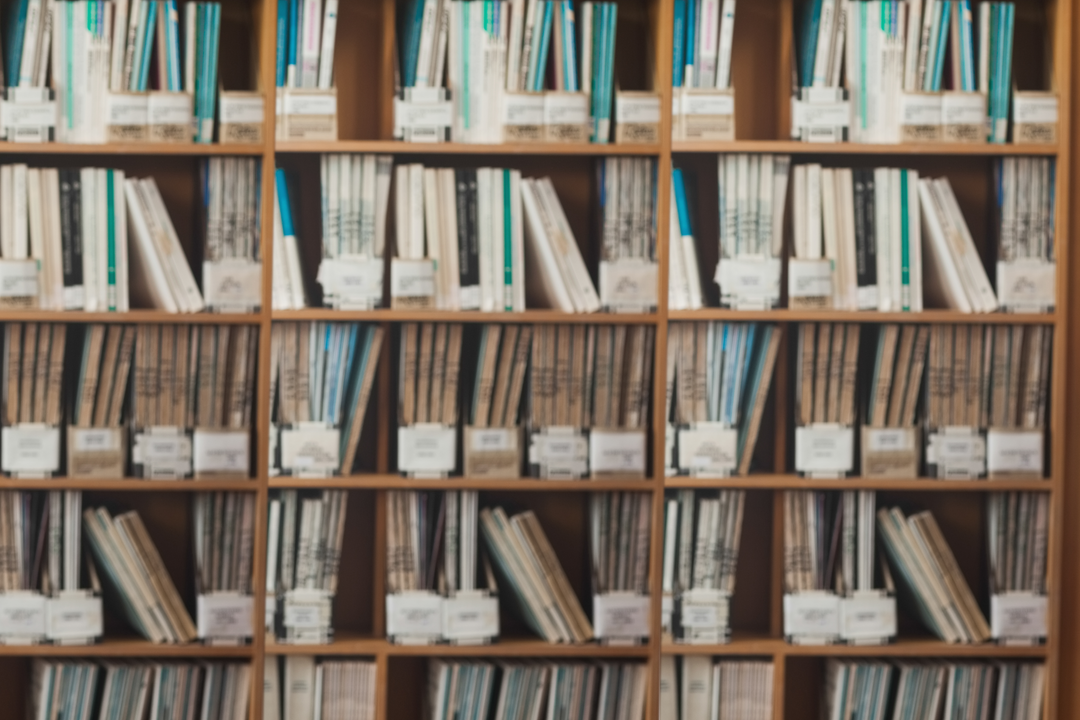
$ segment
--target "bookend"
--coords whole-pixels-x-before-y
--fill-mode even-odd
[[[589,469],[591,478],[646,478],[647,434],[645,429],[617,428],[591,428],[589,432]]]
[[[453,591],[443,599],[442,637],[452,645],[486,645],[497,639],[500,633],[499,606],[497,586],[490,564],[485,556],[483,560],[487,588]]]
[[[851,106],[847,89],[840,88],[813,87],[800,87],[797,96],[793,101],[792,114],[792,138],[807,142],[824,142],[835,143],[848,141],[851,118]]]
[[[148,98],[145,93],[135,92],[108,92],[105,97],[106,114],[105,123],[105,143],[137,143],[146,142],[150,139],[148,107]]]
[[[262,262],[243,258],[223,258],[215,261],[204,261],[202,271],[202,285],[204,297],[207,307],[211,312],[224,313],[255,313],[261,309]]]
[[[1045,644],[1047,632],[1047,595],[1029,591],[1008,591],[999,593],[992,593],[990,600],[990,614],[991,636],[999,645],[1029,646]]]
[[[54,141],[57,122],[57,109],[55,101],[55,91],[49,88],[27,87],[6,87],[3,92],[3,98],[0,102],[0,138],[10,142],[25,142],[40,143]]]
[[[47,639],[54,645],[72,646],[93,644],[99,641],[103,633],[103,604],[99,590],[80,589],[76,590],[60,591],[54,596],[45,598],[45,630]]]
[[[340,430],[325,422],[301,422],[288,426],[281,426],[277,446],[277,454],[275,466],[284,474],[296,477],[317,478],[331,477],[338,472],[340,464]]]
[[[620,91],[615,92],[615,142],[625,144],[658,144],[660,140],[661,99],[659,93],[643,91]]]
[[[672,124],[673,140],[686,141],[734,141],[736,132],[735,117],[735,95],[734,88],[721,89],[699,88],[687,88],[673,88],[673,115]]]
[[[546,142],[569,143],[589,143],[591,134],[589,94],[582,92],[548,91],[544,93],[544,138]],[[594,141],[597,142],[606,142],[606,137]]]
[[[869,478],[914,478],[919,476],[921,446],[918,429],[914,427],[876,427],[862,426],[861,431],[861,476]]]
[[[607,312],[652,313],[657,309],[657,290],[658,266],[655,261],[643,258],[623,258],[609,261],[602,260],[599,265],[599,294],[602,307]]]
[[[946,91],[942,93],[942,111],[943,137],[946,142],[959,143],[987,143],[987,99],[985,95],[977,92]]]
[[[543,142],[545,138],[544,125],[544,92],[504,92],[502,96],[502,139],[504,143],[536,143]]]
[[[799,645],[828,645],[837,643],[840,639],[840,599],[833,591],[816,590],[794,593],[786,593],[783,598],[784,628],[784,636],[789,643]]]
[[[829,259],[802,259],[791,257],[788,261],[788,304],[791,309],[830,309],[833,305],[833,261]]]
[[[557,480],[578,480],[587,477],[589,473],[589,456],[588,429],[564,426],[551,426],[530,430],[528,458],[530,477]]]
[[[206,645],[240,645],[250,643],[253,632],[253,614],[254,600],[252,595],[238,592],[219,591],[198,594],[196,600],[196,622],[198,638]]]
[[[410,142],[438,143],[449,141],[454,117],[450,91],[446,88],[437,87],[431,88],[407,87],[402,89],[401,96],[394,99],[393,109],[394,119],[394,138]]]
[[[900,92],[900,143],[930,143],[939,142],[944,139],[944,129],[942,119],[942,97],[940,93],[928,92]]]
[[[676,607],[677,612],[675,617],[676,641],[685,644],[726,644],[730,642],[730,594],[717,589],[698,588],[685,590],[680,593]]]
[[[32,259],[6,259],[0,260],[0,309],[33,309],[39,307],[39,260]]]
[[[342,310],[371,310],[381,306],[383,298],[383,281],[385,268],[383,258],[375,258],[356,255],[344,255],[334,258],[323,258],[320,263],[317,275],[317,282],[322,286],[324,306]]]
[[[897,635],[897,608],[896,599],[893,594],[885,590],[864,590],[852,592],[849,596],[839,598],[840,638],[847,644],[856,646],[889,644]]]
[[[431,645],[439,642],[443,636],[443,608],[444,598],[433,591],[427,590],[386,594],[386,612],[387,636],[392,643],[403,645]]]
[[[650,634],[651,601],[649,596],[632,592],[611,592],[593,595],[593,625],[595,637],[601,644],[611,646],[625,646],[646,644]]]
[[[287,591],[279,603],[280,611],[278,615],[279,639],[282,643],[300,645],[329,644],[333,638],[332,615],[333,596],[328,590],[302,588]]]
[[[738,433],[735,428],[720,422],[701,422],[678,427],[675,452],[679,474],[702,478],[726,478],[735,473],[738,467]]]
[[[188,429],[171,426],[153,426],[139,429],[132,428],[131,452],[133,472],[138,477],[155,480],[178,480],[188,478],[192,475],[192,438]]]
[[[854,470],[854,427],[834,423],[815,423],[795,428],[795,470],[803,476],[818,479],[830,479],[848,477]]]
[[[209,428],[195,428],[193,432],[193,469],[195,478],[213,478],[246,479],[250,477],[250,429],[236,430]]]
[[[927,474],[931,477],[946,480],[974,480],[986,475],[987,459],[986,438],[984,432],[978,428],[963,426],[946,426],[930,429],[927,435],[926,454]]]
[[[265,130],[265,98],[263,92],[235,91],[221,90],[219,94],[219,144],[262,144]]]
[[[1058,142],[1059,102],[1057,93],[1014,90],[1012,109],[1012,143],[1017,144],[1054,144]]]
[[[0,645],[36,645],[46,641],[46,597],[39,591],[19,590],[0,593]]]
[[[486,427],[480,428],[466,425],[464,429],[463,448],[463,473],[465,477],[493,479],[515,479],[521,477],[523,440],[521,427],[497,428]]]
[[[89,478],[118,478],[125,476],[126,452],[126,433],[122,427],[107,427],[101,428],[68,426],[67,431],[67,472],[69,476]]]
[[[0,431],[0,468],[7,476],[26,479],[55,477],[59,474],[61,454],[60,431],[58,426],[41,423],[21,423],[3,427]]]
[[[276,98],[276,141],[334,141],[338,140],[337,95],[337,88],[324,89],[296,88],[278,87]]]
[[[169,143],[190,143],[194,142],[193,101],[191,94],[182,92],[151,91],[147,93],[149,137],[150,142]]]
[[[428,258],[412,260],[393,258],[391,262],[391,309],[426,309],[435,307],[435,261]]]
[[[720,289],[720,302],[722,306],[740,310],[768,310],[778,307],[780,302],[781,272],[781,262],[779,258],[767,257],[763,255],[745,255],[737,257],[721,259],[717,265],[714,278]]]
[[[1043,429],[1012,429],[988,428],[986,434],[986,457],[987,475],[989,479],[1040,480],[1044,479],[1044,453],[1045,439]]]
[[[1022,313],[1043,313],[1052,312],[1056,303],[1056,263],[1039,258],[1018,258],[1008,261],[999,261],[996,266],[996,286],[999,305],[1007,312]]]
[[[447,478],[457,469],[457,431],[455,426],[435,423],[417,423],[409,426],[399,426],[397,436],[397,468],[401,474],[414,478]]]

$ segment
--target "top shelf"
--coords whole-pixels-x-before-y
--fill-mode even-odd
[[[779,153],[801,155],[866,155],[1007,156],[1057,156],[1059,149],[1057,144],[1022,144],[958,143],[889,144],[837,143],[814,143],[795,141],[779,141],[737,140],[728,142],[710,141],[699,142],[687,141],[676,141],[672,143],[672,153]]]
[[[661,146],[652,144],[554,143],[477,144],[473,143],[414,143],[391,140],[339,140],[320,142],[276,142],[275,151],[282,153],[363,153],[469,155],[538,155],[593,156],[622,155],[641,156],[658,155],[661,151]]]
[[[152,156],[157,155],[180,156],[225,156],[230,155],[261,156],[265,150],[262,144],[175,143],[74,144],[64,143],[44,143],[0,142],[0,156],[5,155],[135,155]]]

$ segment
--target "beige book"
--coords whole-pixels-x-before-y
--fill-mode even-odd
[[[34,399],[34,383],[36,371],[36,360],[38,341],[38,334],[39,326],[35,323],[26,323],[23,344],[23,354],[21,366],[21,373],[20,402],[19,413],[16,422],[31,422],[33,417],[32,410]]]
[[[476,403],[475,416],[472,424],[477,427],[488,427],[492,413],[493,394],[495,390],[496,372],[500,350],[501,326],[494,324],[484,326],[481,330],[483,334],[482,353],[478,359],[479,365],[479,371],[477,376]]]
[[[53,333],[54,324],[40,324],[38,331],[38,349],[34,374],[34,398],[31,410],[33,422],[46,422],[48,389],[51,376],[50,370],[51,366]]]
[[[928,347],[927,374],[927,395],[926,420],[930,427],[941,427],[940,391],[941,377],[941,348],[943,341],[943,326],[933,324],[930,328],[930,338]]]
[[[903,426],[911,426],[915,424],[915,414],[922,385],[931,329],[925,326],[920,326],[917,330],[915,341],[913,347],[904,400],[898,425]]]
[[[806,322],[799,325],[798,356],[799,369],[797,379],[798,411],[797,421],[799,425],[808,425],[814,421],[814,400],[816,331],[817,327],[815,323]]]
[[[964,616],[971,624],[972,639],[976,642],[984,642],[990,638],[990,629],[957,562],[934,517],[928,511],[917,515],[920,524],[925,530],[929,539],[937,554],[946,578],[955,592]]]
[[[497,368],[495,368],[493,393],[491,403],[491,413],[483,418],[493,427],[504,427],[504,418],[506,414],[507,397],[510,391],[511,376],[514,370],[514,364],[516,355],[518,338],[521,333],[521,326],[511,324],[504,328],[498,355]]]
[[[708,336],[708,322],[696,322],[694,326],[694,340],[693,377],[693,388],[692,403],[693,421],[700,422],[708,420],[708,384],[707,380],[710,369],[707,364]]]
[[[1009,327],[1003,325],[994,327],[994,340],[992,370],[991,423],[993,427],[1003,428],[1008,426],[1007,404],[1009,371],[1010,331]]]
[[[904,401],[907,390],[907,381],[910,375],[912,358],[916,338],[919,328],[913,325],[906,325],[901,329],[893,373],[892,386],[888,402],[888,411],[883,424],[889,427],[900,427]]]
[[[666,421],[672,421],[672,408],[675,400],[677,367],[682,338],[681,336],[683,325],[679,323],[671,323],[668,329],[666,366],[665,367],[665,413],[664,417]]]
[[[614,328],[613,337],[613,363],[611,387],[612,391],[609,400],[609,407],[607,415],[609,426],[614,426],[619,423],[625,402],[626,384],[626,357],[628,329],[626,325],[619,325]]]
[[[161,335],[161,349],[158,366],[159,404],[155,425],[173,425],[177,398],[175,397],[176,327],[171,325],[164,325],[159,328]]]
[[[827,374],[826,407],[825,413],[826,421],[832,423],[840,421],[841,409],[840,411],[841,391],[843,387],[845,329],[844,325],[837,323],[832,326],[831,341]]]
[[[969,343],[970,337],[969,326],[957,326],[954,330],[952,388],[950,399],[952,417],[951,425],[963,425],[968,407],[967,395],[969,366]]]
[[[49,359],[44,421],[51,425],[58,425],[61,421],[63,374],[66,340],[66,328],[64,324],[57,323],[51,326],[52,330],[52,339]]]
[[[217,329],[217,348],[213,360],[213,383],[214,391],[210,427],[219,428],[225,427],[232,403],[232,390],[230,384],[231,369],[236,366],[239,347],[238,334],[248,328],[220,326]],[[308,378],[310,377],[310,361],[305,361],[301,367],[302,379],[298,380],[302,396],[307,398],[310,408],[311,391]],[[305,334],[301,342],[301,353],[310,353],[309,335]],[[318,337],[322,337],[323,333],[319,332]],[[303,419],[315,419],[306,417]]]
[[[628,366],[625,373],[626,379],[622,406],[617,420],[620,427],[629,428],[637,428],[640,421],[639,414],[641,407],[641,397],[643,389],[643,377],[645,358],[648,353],[645,347],[646,335],[644,326],[630,328],[629,332],[627,358],[625,362]]]
[[[439,323],[435,325],[433,341],[433,349],[431,365],[431,390],[429,402],[429,414],[432,419],[437,420],[442,417],[444,392],[445,388],[446,357],[448,342],[448,326],[444,323]]]
[[[558,325],[556,329],[556,341],[557,345],[554,384],[555,403],[554,408],[554,424],[560,426],[567,426],[570,421],[570,378],[571,356],[574,350],[572,343],[572,328],[568,325]]]
[[[855,400],[857,389],[856,383],[858,372],[858,362],[860,331],[861,326],[855,323],[850,323],[846,325],[841,384],[841,391],[839,403],[839,422],[845,425],[852,425],[855,421]]]
[[[761,424],[779,350],[782,334],[781,328],[777,326],[771,329],[769,340],[763,356],[761,376],[749,415],[746,422],[746,439],[740,451],[738,470],[739,475],[748,475]]]
[[[637,423],[636,427],[643,428],[647,420],[651,403],[653,369],[655,353],[655,327],[649,326],[645,328],[644,357],[644,368],[642,374],[642,382],[639,405],[637,412]]]
[[[532,353],[532,336],[534,331],[531,326],[525,325],[521,327],[514,356],[512,373],[507,394],[507,399],[501,417],[497,422],[500,427],[516,426],[518,420],[520,399],[522,394],[526,372]]]
[[[416,384],[416,422],[420,423],[431,422],[430,407],[430,397],[432,393],[431,380],[431,372],[434,337],[434,325],[430,323],[424,323],[420,325],[418,353],[416,360],[417,369]]]
[[[955,370],[954,359],[956,326],[944,326],[942,330],[943,334],[943,340],[941,358],[942,365],[940,390],[940,396],[942,423],[946,425],[951,424],[954,393],[954,376]]]
[[[512,522],[523,527],[544,570],[546,582],[553,588],[559,601],[559,607],[571,630],[574,642],[585,642],[593,637],[593,629],[579,602],[551,545],[538,520],[532,511],[527,511],[513,517]]]
[[[894,385],[902,385],[895,381],[902,367],[897,361],[897,349],[900,333],[899,326],[895,324],[881,325],[878,341],[874,383],[870,391],[873,395],[873,402],[868,424],[873,427],[885,427],[889,412],[890,391],[895,392]]]
[[[832,345],[833,325],[829,323],[819,323],[817,333],[817,346],[815,364],[813,398],[814,396],[813,413],[813,423],[829,422],[827,411],[827,399],[829,382],[830,352]]]
[[[182,325],[176,328],[175,339],[175,353],[173,393],[174,404],[173,404],[171,425],[184,428],[187,420],[187,409],[189,376],[189,350],[190,334],[188,326]]]
[[[586,331],[585,350],[585,363],[583,383],[583,404],[581,425],[586,426],[592,423],[595,401],[596,356],[597,326],[589,326]]]
[[[218,426],[234,429],[240,429],[244,427],[243,420],[245,413],[249,335],[254,331],[251,327],[242,326],[235,329],[230,353],[231,359],[225,370],[227,375],[227,390],[225,394],[227,402],[226,412],[218,420]]]
[[[445,378],[443,393],[441,422],[446,425],[456,425],[458,418],[458,391],[460,375],[461,353],[463,341],[463,326],[459,324],[451,324],[448,329]]]
[[[78,401],[78,408],[74,418],[75,426],[88,427],[94,424],[97,407],[101,370],[105,369],[108,376],[115,365],[102,365],[102,350],[107,332],[104,325],[94,324],[87,327],[84,337],[84,351],[81,363],[81,374]],[[105,390],[100,404],[106,408],[102,412],[103,417],[107,409],[107,400],[110,394]],[[117,326],[110,326],[114,331],[118,339],[124,328]]]
[[[592,426],[597,427],[609,427],[609,420],[607,414],[610,407],[610,396],[612,392],[613,344],[613,328],[609,326],[602,326],[597,328],[597,340],[595,370],[594,378],[595,386],[593,395]]]
[[[360,390],[355,408],[348,427],[344,428],[346,435],[345,451],[340,468],[340,472],[345,475],[350,474],[354,464],[358,445],[370,397],[371,390],[377,373],[381,350],[383,333],[383,329],[375,325],[372,329],[367,362],[364,369],[364,373],[360,381]]]
[[[1023,391],[1022,382],[1023,349],[1024,345],[1025,327],[1017,325],[1010,328],[1009,362],[1008,369],[1008,395],[1006,399],[1006,414],[1005,423],[1002,427],[1017,427],[1020,415],[1021,399]]]
[[[303,323],[299,328],[297,341],[298,351],[295,369],[296,373],[296,421],[301,422],[314,420],[311,410],[312,390],[310,383],[311,357],[311,346],[312,336],[318,337],[322,336],[322,323]],[[229,338],[227,334],[222,332],[223,328],[219,328],[218,335],[218,351],[215,360],[215,373],[227,351]]]
[[[401,333],[400,370],[400,404],[399,409],[401,426],[408,426],[417,422],[416,403],[417,372],[416,367],[419,337],[419,326],[415,323],[405,323],[402,327]]]
[[[203,326],[198,329],[200,337],[198,352],[197,374],[198,380],[196,426],[201,427],[212,427],[214,411],[215,389],[213,385],[216,348],[216,329],[212,326]],[[278,385],[279,420],[286,425],[293,422],[292,414],[294,390],[294,385],[289,383],[289,394],[287,398],[284,377],[280,377]],[[278,325],[272,329],[272,342],[277,342],[279,354],[283,352],[282,345],[288,346],[288,352],[295,357],[296,345],[289,344],[284,337],[293,326]],[[277,368],[283,374],[292,368],[292,363]]]
[[[569,400],[567,424],[574,427],[581,427],[583,423],[584,400],[583,396],[584,388],[585,350],[586,343],[587,327],[583,325],[576,325],[571,327],[571,351],[568,386],[567,392]]]
[[[680,332],[682,341],[679,353],[678,363],[676,412],[678,416],[678,423],[683,425],[695,422],[694,409],[694,381],[696,357],[696,342],[697,336],[696,325],[689,323],[680,324]]]
[[[137,547],[150,572],[150,577],[160,593],[160,597],[181,642],[190,642],[196,638],[197,631],[162,560],[139,515],[132,511],[116,517],[116,522],[127,529],[130,537]]]
[[[970,368],[967,374],[967,389],[966,394],[967,406],[962,425],[973,427],[979,427],[979,422],[981,393],[981,380],[984,369],[983,365],[984,347],[984,327],[980,325],[970,327],[970,338],[968,355]]]
[[[200,327],[193,325],[188,328],[189,343],[188,354],[187,411],[185,427],[195,427],[197,422],[196,416],[198,397],[200,386],[197,375],[200,359],[199,346],[200,336]],[[253,330],[251,335],[252,341],[250,352],[250,363],[249,378],[254,378],[256,371],[256,356],[258,345],[258,330]],[[249,399],[248,405],[250,413],[251,400]]]
[[[7,347],[7,360],[5,388],[6,396],[4,425],[9,426],[18,422],[20,406],[20,396],[23,324],[19,323],[11,323],[6,326],[5,332]]]

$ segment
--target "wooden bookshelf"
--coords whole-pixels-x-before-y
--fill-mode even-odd
[[[147,310],[118,313],[0,312],[0,322],[249,324],[260,329],[253,480],[156,482],[127,478],[0,479],[0,489],[83,489],[87,508],[104,502],[140,511],[184,600],[194,608],[189,492],[224,490],[256,493],[254,638],[248,646],[156,645],[139,639],[107,608],[105,641],[92,647],[0,646],[0,720],[24,717],[32,657],[171,658],[237,658],[253,662],[251,720],[261,720],[263,657],[294,654],[374,658],[379,673],[378,720],[421,720],[420,696],[429,657],[572,658],[633,659],[651,664],[648,720],[657,720],[660,656],[688,654],[769,658],[774,664],[774,720],[816,719],[826,657],[1040,659],[1048,664],[1045,719],[1080,717],[1080,686],[1067,680],[1080,670],[1080,616],[1070,610],[1080,599],[1080,569],[1069,550],[1080,545],[1080,524],[1071,520],[1080,503],[1075,470],[1080,467],[1080,382],[1067,370],[1080,356],[1079,299],[1068,287],[1080,281],[1080,253],[1072,253],[1069,208],[1080,206],[1080,187],[1069,184],[1080,153],[1072,139],[1072,98],[1080,93],[1071,39],[1080,36],[1080,15],[1069,0],[1017,0],[1016,77],[1024,82],[1043,76],[1061,97],[1057,145],[918,144],[914,145],[803,144],[789,139],[794,0],[744,0],[738,3],[733,59],[737,139],[732,142],[671,142],[671,37],[674,0],[620,0],[615,78],[623,89],[652,89],[662,96],[659,145],[579,144],[470,145],[401,143],[392,140],[394,0],[356,0],[340,4],[335,64],[340,140],[333,142],[275,142],[272,111],[260,145],[33,145],[0,143],[0,160],[42,166],[98,165],[156,179],[193,267],[198,268],[199,163],[205,156],[238,155],[262,158],[263,305],[258,313],[179,315]],[[712,320],[775,321],[787,330],[751,477],[708,480],[664,477],[664,417],[652,412],[650,479],[573,482],[460,478],[416,482],[395,474],[396,380],[394,333],[388,333],[360,447],[360,469],[356,475],[320,480],[270,476],[270,336],[273,323],[317,320],[378,323],[391,332],[402,322],[634,324],[655,326],[653,407],[663,407],[668,324]],[[1054,313],[973,315],[941,310],[911,313],[697,310],[667,310],[668,206],[672,165],[697,169],[699,202],[694,219],[706,297],[717,304],[711,277],[716,258],[716,153],[790,153],[796,159],[843,167],[891,163],[950,177],[981,252],[988,248],[993,158],[1033,155],[1056,158],[1057,305]],[[659,307],[655,313],[570,315],[544,310],[510,313],[380,310],[367,312],[321,309],[314,277],[319,250],[318,153],[387,153],[406,161],[449,167],[499,165],[521,169],[526,176],[551,175],[589,267],[595,272],[599,243],[593,231],[596,159],[608,155],[646,156],[658,159],[658,218]],[[789,367],[793,324],[808,321],[875,323],[983,323],[1050,326],[1055,330],[1047,476],[1043,481],[946,482],[927,478],[812,480],[791,474],[793,386]],[[951,645],[927,638],[925,630],[904,615],[897,643],[878,647],[788,645],[782,638],[783,491],[875,489],[882,503],[907,503],[933,511],[978,599],[987,604],[984,513],[985,492],[1044,491],[1051,500],[1048,570],[1050,635],[1042,646]],[[531,637],[523,623],[502,608],[503,639],[487,647],[400,647],[385,641],[384,593],[387,491],[402,489],[476,489],[482,504],[536,511],[577,594],[589,609],[588,491],[631,491],[651,494],[653,502],[650,572],[653,597],[652,640],[643,646],[551,645]],[[660,609],[664,490],[675,488],[726,488],[747,490],[746,513],[732,614],[733,640],[727,645],[688,646],[660,642]],[[321,647],[269,643],[263,633],[267,496],[276,488],[336,488],[350,492],[340,584],[334,603],[335,642]],[[274,88],[276,6],[271,0],[224,0],[220,67],[225,87]],[[274,167],[300,174],[297,226],[310,310],[271,310]]]

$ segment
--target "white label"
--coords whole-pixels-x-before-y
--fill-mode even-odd
[[[41,594],[31,592],[0,593],[0,636],[5,636],[23,638],[31,638],[44,636],[46,632],[46,620],[45,599]]]
[[[0,101],[0,125],[6,128],[24,128],[55,127],[57,114],[55,101],[47,100],[23,102]]]
[[[1014,93],[1013,116],[1014,123],[1021,124],[1057,124],[1059,103],[1057,95],[1043,94]]]
[[[387,634],[392,637],[399,636],[429,637],[436,638],[442,636],[442,606],[443,598],[433,593],[405,593],[386,595],[386,606]]]
[[[646,444],[645,430],[623,430],[591,429],[589,436],[589,465],[593,474],[612,474],[645,475]]]
[[[784,634],[788,636],[810,636],[828,638],[840,635],[839,598],[831,593],[811,593],[785,594],[783,603],[784,607]]]
[[[46,599],[46,635],[51,640],[91,639],[101,636],[103,632],[103,615],[101,598],[82,593],[76,593],[69,596],[63,596]]]
[[[681,92],[682,100],[681,114],[696,116],[734,116],[735,108],[734,95],[727,92]]]
[[[472,427],[469,433],[469,447],[471,452],[496,452],[514,450],[517,445],[517,428],[480,428]]]
[[[359,304],[371,307],[382,301],[383,291],[384,263],[383,258],[367,258],[356,256],[344,256],[336,258],[321,260],[316,280],[322,285],[324,295],[341,304]]]
[[[772,307],[779,301],[780,293],[781,264],[778,258],[744,258],[722,259],[717,266],[715,277],[722,295],[731,297],[731,304],[740,307],[746,305],[760,306],[764,309]]]
[[[895,598],[880,595],[868,596],[840,598],[840,634],[843,639],[849,640],[888,638],[895,636],[897,631],[897,615]]]
[[[223,92],[220,96],[220,120],[222,124],[261,124],[264,120],[264,99],[262,95],[235,95]]]
[[[629,594],[615,593],[593,596],[593,619],[596,638],[607,639],[629,639],[646,638],[650,635],[649,624],[651,603],[648,596]]]
[[[820,129],[849,127],[850,122],[851,110],[849,101],[834,101],[818,103],[814,103],[797,100],[794,103],[794,125],[799,128]]]
[[[1020,592],[991,595],[991,611],[990,615],[991,633],[993,638],[1044,638],[1047,634],[1046,618],[1047,614],[1047,596]]]
[[[482,639],[498,637],[500,628],[498,598],[478,595],[470,596],[458,596],[443,599],[443,635],[446,640]]]
[[[681,625],[686,628],[701,629],[710,629],[719,627],[721,623],[719,606],[711,604],[684,603],[680,617]]]
[[[902,92],[900,96],[901,110],[901,124],[912,126],[936,126],[942,124],[942,99],[941,95],[915,93],[909,94]]]
[[[1044,309],[1053,308],[1056,303],[1056,263],[1034,258],[1022,258],[1007,262],[997,262],[997,278],[998,300],[1002,306],[1012,309]]]
[[[76,452],[97,452],[118,451],[121,447],[121,430],[113,428],[71,428],[73,441],[73,447]]]
[[[284,114],[292,116],[336,116],[337,98],[335,93],[328,91],[324,93],[297,93],[289,92],[285,93]]]
[[[929,436],[926,451],[927,463],[938,466],[938,476],[953,479],[967,479],[979,477],[986,472],[986,442],[985,437],[968,427],[951,426],[941,428]]]
[[[412,260],[394,259],[391,262],[391,297],[401,298],[433,297],[435,293],[435,273],[434,262],[429,259]]]
[[[148,107],[148,96],[139,94],[107,94],[106,101],[108,124],[115,126],[143,126],[148,125],[149,112]]]
[[[545,432],[532,433],[529,451],[529,463],[540,467],[541,474],[548,477],[571,478],[582,477],[588,473],[589,447],[587,437],[575,428],[547,428]]]
[[[942,111],[943,125],[984,125],[986,121],[986,96],[976,93],[944,93],[942,100]]]
[[[871,452],[885,452],[908,451],[913,450],[915,446],[915,431],[910,428],[866,428],[867,449]]]
[[[680,624],[682,628],[694,630],[720,630],[727,628],[729,617],[730,596],[718,590],[702,589],[692,589],[683,593],[680,599]]]
[[[185,93],[154,93],[148,95],[148,116],[150,125],[187,125],[192,123],[192,97]]]
[[[503,96],[503,124],[510,126],[539,126],[544,124],[544,112],[545,102],[544,95],[539,93],[508,93]]]
[[[1007,430],[991,429],[987,431],[986,442],[987,470],[991,473],[1015,473],[1043,475],[1043,459],[1044,439],[1042,430]]]
[[[213,309],[233,309],[250,310],[261,306],[261,293],[262,267],[261,263],[239,258],[228,258],[215,261],[206,261],[203,265],[203,288],[206,304]]]
[[[795,447],[795,465],[797,471],[807,473],[843,474],[851,471],[853,467],[854,432],[852,428],[821,424],[796,428]]]
[[[36,297],[38,293],[38,261],[33,259],[26,260],[0,260],[0,297]]]
[[[0,433],[0,463],[4,472],[40,474],[58,472],[60,463],[60,428],[41,425],[19,425],[12,427],[4,427]]]
[[[615,102],[616,108],[616,122],[621,123],[658,124],[660,120],[660,99],[658,95],[648,95],[650,96],[616,94]]]
[[[136,435],[132,452],[133,463],[145,466],[144,474],[163,477],[184,477],[192,472],[192,442],[190,436],[175,427],[152,427]]]
[[[738,464],[737,448],[738,444],[738,434],[736,430],[719,423],[698,423],[691,427],[678,429],[678,463],[681,470],[694,474],[729,474],[737,468]]]
[[[832,261],[827,259],[815,260],[810,260],[791,258],[788,263],[788,294],[792,297],[822,297],[831,298],[833,294],[832,285],[833,266]]]
[[[248,475],[250,455],[249,445],[250,437],[248,431],[232,431],[196,429],[193,434],[194,469],[196,473],[223,473]]]
[[[657,289],[658,267],[656,263],[642,259],[623,259],[612,261],[601,261],[599,274],[600,282],[600,299],[603,306],[613,310],[635,311],[650,310],[657,306]]]
[[[338,429],[322,426],[317,427],[300,425],[300,427],[283,429],[281,433],[281,469],[298,473],[332,473],[338,469],[340,462],[340,433]]]
[[[398,471],[409,473],[448,473],[454,471],[456,464],[457,433],[455,427],[432,424],[418,424],[398,428]]]
[[[253,596],[236,593],[213,593],[213,594],[197,596],[197,625],[199,638],[246,638],[252,636]]]
[[[589,121],[589,96],[583,93],[548,92],[544,96],[544,125],[586,125]]]
[[[453,107],[451,101],[422,102],[402,100],[394,103],[395,114],[395,126],[403,129],[422,128],[445,128],[451,126],[453,122]]]

